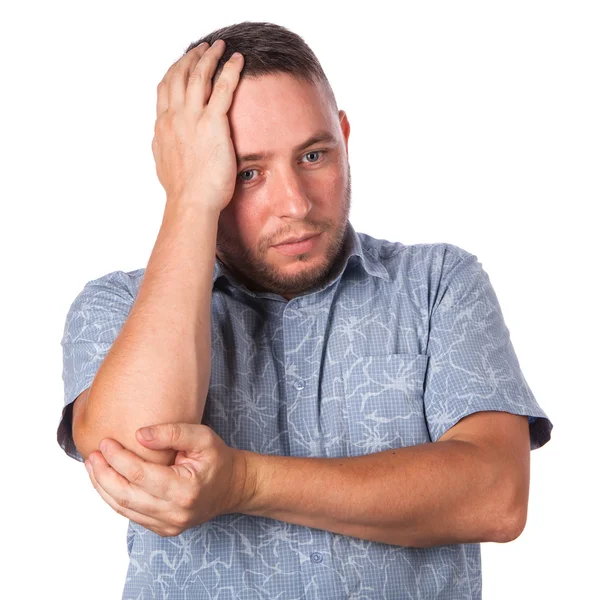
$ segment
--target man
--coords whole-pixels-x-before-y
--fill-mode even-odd
[[[515,540],[525,526],[529,485],[529,452],[549,441],[552,423],[538,404],[522,374],[490,280],[474,254],[448,243],[405,245],[357,233],[348,221],[351,194],[348,143],[350,128],[313,53],[299,36],[274,24],[244,22],[206,35],[207,45],[193,44],[159,84],[153,154],[167,199],[162,226],[146,269],[113,272],[87,283],[70,308],[63,335],[65,399],[57,440],[69,455],[86,463],[94,488],[114,510],[128,518],[129,569],[122,598],[186,597],[327,598],[481,598],[480,542]],[[144,438],[152,425],[154,439]]]

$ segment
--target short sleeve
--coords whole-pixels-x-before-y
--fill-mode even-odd
[[[424,402],[427,423],[432,441],[436,441],[463,417],[479,411],[501,411],[528,416],[531,450],[541,447],[550,439],[553,425],[536,400],[522,372],[496,295],[489,278],[476,256],[456,247],[460,252],[448,261],[448,269],[441,275],[438,297],[431,313],[428,345],[429,363],[425,379]]]
[[[81,462],[84,460],[74,444],[72,434],[72,404],[79,394],[91,385],[97,371],[126,320],[133,304],[138,288],[138,276],[142,270],[129,272],[117,271],[88,282],[74,300],[69,308],[61,341],[63,360],[62,376],[64,387],[64,395],[62,413],[57,430],[57,440],[62,449],[70,456]]]

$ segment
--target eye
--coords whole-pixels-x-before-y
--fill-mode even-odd
[[[311,151],[305,154],[304,157],[312,155],[324,155],[318,160],[308,161],[308,164],[318,164],[322,161],[324,156],[329,151],[325,150],[321,150],[317,151]],[[251,183],[255,178],[246,179],[241,176],[252,173],[253,171],[257,171],[257,169],[245,169],[238,174],[238,176],[243,183]]]
[[[323,154],[326,152],[324,151],[311,151],[307,153],[303,156],[306,156],[318,154]],[[320,162],[318,161],[313,161],[315,162]],[[312,161],[308,161],[311,162],[313,162]]]
[[[246,179],[242,178],[242,175],[245,174],[251,173],[254,171],[256,171],[256,169],[248,169],[250,170],[245,170],[241,171],[238,175],[242,181],[243,182],[249,182],[253,180],[251,179]]]

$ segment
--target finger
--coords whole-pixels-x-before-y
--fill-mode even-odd
[[[157,104],[156,108],[157,112],[157,117],[168,110],[169,103],[168,101],[169,97],[168,92],[170,79],[175,68],[181,58],[180,58],[171,65],[157,86]]]
[[[105,461],[109,465],[133,487],[141,489],[154,498],[168,500],[171,492],[179,483],[177,476],[170,467],[146,461],[133,452],[124,447],[118,442],[110,438],[103,438],[102,443],[106,445],[100,455]]]
[[[244,64],[244,60],[243,55],[234,53],[225,64],[215,84],[207,106],[219,114],[226,114],[231,106],[234,92],[240,79],[240,74]]]
[[[176,65],[169,79],[168,100],[169,109],[174,110],[181,109],[185,102],[186,88],[188,84],[188,79],[190,71],[200,62],[202,58],[210,49],[208,43],[204,42],[185,54]]]
[[[93,453],[93,473],[95,478],[102,487],[114,500],[120,507],[134,511],[150,517],[160,519],[162,515],[167,515],[172,505],[162,499],[152,496],[143,489],[133,485],[124,477],[120,474],[106,461],[101,453]]]
[[[89,473],[90,480],[94,488],[106,503],[119,514],[157,533],[166,530],[165,523],[164,523],[155,518],[138,512],[130,508],[123,507],[105,490],[103,486],[98,480],[94,474],[94,469],[92,468]]]
[[[193,57],[194,53],[204,52],[208,47],[208,43],[203,42],[194,49],[186,53],[171,65],[157,86],[157,117],[168,110],[169,106],[169,87],[170,87],[173,74],[178,66],[187,56],[188,61]]]
[[[213,43],[211,47],[190,72],[187,84],[185,102],[186,108],[193,112],[198,113],[205,107],[211,95],[212,82],[219,60],[223,55],[227,46],[224,41],[219,39]]]
[[[210,428],[204,425],[188,423],[164,423],[142,428],[137,430],[136,435],[137,440],[144,446],[155,449],[172,449],[184,451],[189,454],[200,453],[206,450],[210,442]],[[142,434],[142,430],[151,430],[152,435],[152,439],[146,439]]]
[[[167,112],[168,106],[168,96],[167,85],[164,79],[160,81],[157,87],[157,94],[156,113],[158,118],[162,113]]]

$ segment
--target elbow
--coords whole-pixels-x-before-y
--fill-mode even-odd
[[[500,543],[505,543],[514,541],[523,533],[526,523],[526,509],[516,514],[513,514],[510,518],[505,521],[503,536],[497,541]]]
[[[526,524],[527,516],[527,504],[516,510],[510,511],[510,516],[500,519],[495,520],[490,529],[493,532],[487,536],[487,541],[498,543],[507,543],[516,540],[523,532]]]
[[[506,543],[516,540],[524,531],[527,519],[529,491],[529,472],[528,468],[517,470],[509,470],[502,468],[497,471],[491,490],[487,495],[487,518],[488,530],[492,532],[488,540],[499,543]]]
[[[517,480],[512,488],[513,492],[506,506],[505,512],[504,527],[503,535],[499,541],[503,543],[514,541],[523,533],[526,525],[528,510],[529,488],[529,477],[521,474],[521,477]],[[511,487],[507,486],[508,490]]]
[[[177,454],[177,450],[169,449],[157,450],[149,449],[138,442],[135,434],[138,428],[144,425],[132,425],[124,421],[117,427],[106,424],[88,424],[82,419],[72,430],[74,444],[84,460],[87,460],[90,454],[95,451],[101,452],[99,448],[100,442],[105,438],[110,438],[118,442],[126,449],[132,452],[146,461],[167,466],[174,465]]]

